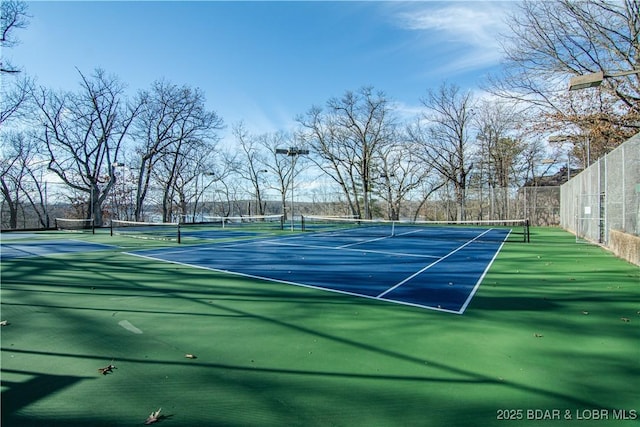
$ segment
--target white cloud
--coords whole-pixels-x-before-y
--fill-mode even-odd
[[[438,69],[438,73],[476,69],[497,64],[501,58],[501,52],[498,40],[498,35],[507,29],[503,19],[513,3],[505,2],[440,2],[412,3],[402,8],[395,13],[396,24],[406,30],[418,32],[427,45],[431,48],[449,44],[451,51],[451,59]]]
[[[440,8],[415,9],[410,12],[403,12],[398,15],[404,28],[411,30],[433,31],[441,33],[454,40],[482,46],[496,44],[495,39],[496,32],[502,25],[503,8],[497,8],[489,3],[449,3],[445,6]]]
[[[422,105],[416,104],[411,105],[401,101],[394,101],[393,106],[394,110],[398,116],[399,119],[404,122],[412,122],[421,115],[425,108]]]

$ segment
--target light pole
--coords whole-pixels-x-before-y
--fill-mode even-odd
[[[126,195],[125,180],[125,174],[124,170],[125,164],[121,162],[116,162],[111,165],[114,169],[114,173],[115,172],[115,168],[119,167],[122,168],[122,175],[121,173],[122,181],[122,199],[123,213],[123,217],[122,219],[126,220],[126,198],[125,193]],[[92,213],[93,211],[93,205],[92,207]]]
[[[558,143],[561,145],[565,142],[571,142],[571,136],[564,136],[560,135],[562,136],[553,136],[549,137],[548,141],[551,143]],[[570,163],[571,159],[571,147],[567,152],[567,181],[571,179],[571,167]]]
[[[270,172],[266,169],[264,169],[256,171],[256,180],[255,184],[256,188],[256,213],[255,211],[256,216],[262,215],[261,208],[260,186],[259,185],[259,174],[266,173]]]
[[[204,221],[204,217],[206,200],[205,193],[205,186],[204,184],[205,176],[214,177],[215,177],[215,173],[213,172],[202,172],[202,198],[203,200],[201,213],[201,221],[205,222]],[[196,200],[196,205],[200,197],[200,194],[198,194]],[[195,217],[193,221],[195,222]],[[194,211],[194,216],[195,216],[195,212]],[[213,177],[212,180],[213,182]]]
[[[604,79],[617,77],[621,77],[640,73],[640,70],[631,70],[627,71],[617,72],[611,73],[599,72],[576,76],[571,78],[570,81],[568,90],[578,90],[587,88],[600,86]]]
[[[40,180],[38,183],[36,180],[36,186],[43,209],[44,219],[44,227],[48,230],[50,223],[48,209],[47,182],[44,178],[44,168],[38,167],[34,172],[39,169],[40,175]],[[31,165],[37,165],[49,162],[48,158],[31,163],[30,167]],[[43,185],[44,197],[42,193],[41,184]]]
[[[608,73],[602,71],[583,75],[575,76],[570,79],[568,90],[570,91],[583,89],[600,86],[605,79],[632,75],[636,74],[640,74],[640,69]],[[587,138],[587,164],[585,168],[590,165],[590,140]]]
[[[294,174],[295,162],[295,158],[300,155],[305,155],[309,154],[309,150],[304,149],[300,149],[296,147],[291,147],[287,149],[276,149],[276,154],[282,154],[291,157],[291,170],[290,175],[291,197],[291,231],[294,231],[294,179],[293,181]]]

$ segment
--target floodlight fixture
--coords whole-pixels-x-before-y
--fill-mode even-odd
[[[569,84],[569,91],[578,90],[593,87],[600,86],[604,79],[608,78],[617,77],[621,77],[640,73],[640,69],[634,69],[634,70],[618,72],[609,74],[603,72],[599,72],[576,76],[571,78]]]
[[[604,78],[604,72],[598,72],[589,74],[577,76],[570,79],[569,88],[570,91],[574,90],[578,90],[587,88],[600,86]]]
[[[548,141],[551,143],[559,143],[568,142],[574,139],[575,137],[571,135],[556,135],[548,137]]]
[[[286,149],[276,149],[276,154],[284,154],[288,156],[308,155],[309,154],[309,150],[296,148],[297,147],[290,147]]]

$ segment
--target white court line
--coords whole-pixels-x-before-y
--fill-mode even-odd
[[[196,245],[182,246],[176,246],[175,249],[166,250],[166,248],[144,249],[140,250],[140,252],[155,252],[159,254],[165,255],[170,254],[182,254],[192,252],[207,251],[216,250],[220,250],[221,247],[226,248],[240,246],[245,245],[256,242],[256,240],[249,241],[238,242],[218,243],[213,243],[215,244],[208,243]],[[122,253],[136,255],[129,252],[124,252]]]
[[[337,247],[340,248],[345,248],[349,247],[368,243],[382,240],[387,239],[398,236],[403,236],[423,231],[418,229],[419,230],[413,230],[398,234],[394,234],[366,240],[348,244]],[[348,236],[344,235],[346,236],[344,237],[350,237]]]
[[[505,237],[505,238],[498,248],[479,279],[472,290],[467,299],[459,311],[459,314],[463,314],[469,304],[477,291],[480,285],[490,268],[506,242],[508,238],[511,233],[511,229]]]
[[[422,269],[411,275],[395,285],[378,295],[377,298],[381,298],[388,293],[396,289],[435,265],[459,251],[473,242],[487,233],[493,229],[489,229],[477,236],[473,239],[460,246],[441,258],[426,266]]]
[[[384,237],[379,237],[374,239],[370,239],[362,241],[355,242],[353,243],[347,244],[337,247],[339,249],[347,248],[353,246],[364,244],[387,239],[393,236],[382,236]]]
[[[284,242],[284,240],[288,240],[294,237],[287,237],[283,239],[265,239],[236,242],[222,243],[211,245],[208,244],[204,245],[192,246],[188,248],[177,247],[171,250],[153,249],[148,250],[162,255],[181,254],[190,252],[209,251],[216,251],[228,249],[232,250],[236,248],[253,244],[260,243],[278,246],[287,246],[312,249],[335,250],[351,251],[356,252],[408,257],[436,259],[441,257],[434,255],[427,255],[412,253],[393,252],[357,249],[350,249],[344,246],[335,247],[318,245],[301,244]],[[131,254],[129,251],[124,253]]]
[[[74,242],[78,242],[84,244],[89,245],[104,246],[110,248],[120,248],[120,246],[109,244],[93,242],[88,242],[83,240],[75,239],[64,239],[66,240]]]
[[[377,254],[396,256],[410,257],[425,258],[440,258],[439,256],[433,255],[425,255],[413,253],[409,253],[393,252],[372,250],[354,249],[347,248],[344,246],[335,247],[318,245],[309,245],[289,243],[284,243],[277,241],[265,241],[262,243],[270,244],[276,246],[289,246],[301,248],[346,251]]]
[[[364,244],[390,238],[404,236],[417,233],[421,233],[425,231],[424,229],[414,229],[400,233],[395,233],[390,235],[379,237],[372,239],[365,240],[339,246],[338,248],[345,248]],[[334,232],[327,232],[324,234],[333,234],[329,237],[335,237],[336,234],[339,237],[355,237],[346,233],[340,233],[340,231],[336,231]],[[321,234],[317,234],[313,236],[321,238],[325,236]]]
[[[125,254],[155,261],[161,261],[184,266],[228,274],[271,282],[297,286],[317,290],[335,293],[357,297],[398,304],[436,311],[452,313],[453,314],[461,314],[456,311],[408,302],[390,299],[380,299],[379,297],[335,289],[331,288],[305,284],[303,283],[284,280],[243,273],[193,264],[169,260],[131,253],[124,252]]]
[[[42,255],[36,252],[31,252],[25,249],[21,249],[14,246],[17,244],[11,243],[6,243],[3,245],[7,247],[7,248],[17,252],[22,253],[21,254],[11,257],[12,256],[6,254],[6,250],[4,253],[7,258],[16,258],[35,257],[40,256]],[[20,244],[24,245],[24,242]]]
[[[88,242],[77,239],[62,239],[56,240],[52,239],[33,242],[25,242],[21,240],[16,240],[2,244],[8,248],[21,253],[21,255],[12,256],[4,256],[9,259],[14,258],[41,257],[48,257],[60,255],[69,255],[87,250],[92,246],[100,246],[108,248],[119,248],[118,246],[101,243]],[[40,247],[40,244],[53,244],[53,246],[63,245],[70,242],[71,244],[75,243],[79,243],[86,247],[81,249],[68,251],[61,251],[53,250],[44,252],[35,250],[33,251],[16,247],[17,246],[26,246],[36,248]]]
[[[447,309],[392,299],[382,297],[438,263],[454,254],[494,229],[489,229],[442,257],[418,255],[414,254],[387,253],[391,255],[414,256],[426,258],[438,258],[438,259],[377,296],[363,294],[325,287],[284,280],[210,267],[169,260],[152,256],[138,254],[130,252],[122,252],[125,254],[151,260],[171,263],[206,270],[266,281],[291,285],[352,296],[393,303],[408,306],[454,314],[463,314],[487,272],[506,241],[506,237],[502,243],[462,307],[459,311]],[[251,240],[223,246],[229,248],[260,242],[276,245],[304,247],[378,253],[386,253],[381,251],[368,251],[321,246],[296,245],[291,243],[282,243],[282,240],[297,238],[299,236],[291,236],[284,239],[268,239]],[[219,249],[220,245],[194,248],[195,251],[202,250]],[[192,250],[177,250],[162,253],[183,253]]]

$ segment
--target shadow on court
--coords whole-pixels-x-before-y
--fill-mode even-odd
[[[573,246],[547,248],[542,244],[529,247],[510,245],[501,253],[464,316],[450,316],[414,307],[293,286],[284,286],[248,277],[130,256],[113,251],[77,253],[66,256],[18,258],[2,263],[2,313],[12,324],[2,329],[3,398],[16,405],[3,420],[3,425],[92,426],[141,425],[149,412],[160,408],[171,417],[158,424],[171,426],[262,425],[424,425],[427,418],[431,424],[455,426],[498,425],[496,410],[503,407],[580,408],[632,406],[637,392],[631,378],[640,375],[636,362],[638,331],[634,308],[638,295],[636,272],[592,248],[568,255]],[[118,369],[112,375],[100,376],[95,369],[113,360]],[[143,332],[137,335],[119,325],[124,319]],[[195,353],[198,359],[185,360],[184,353]]]

